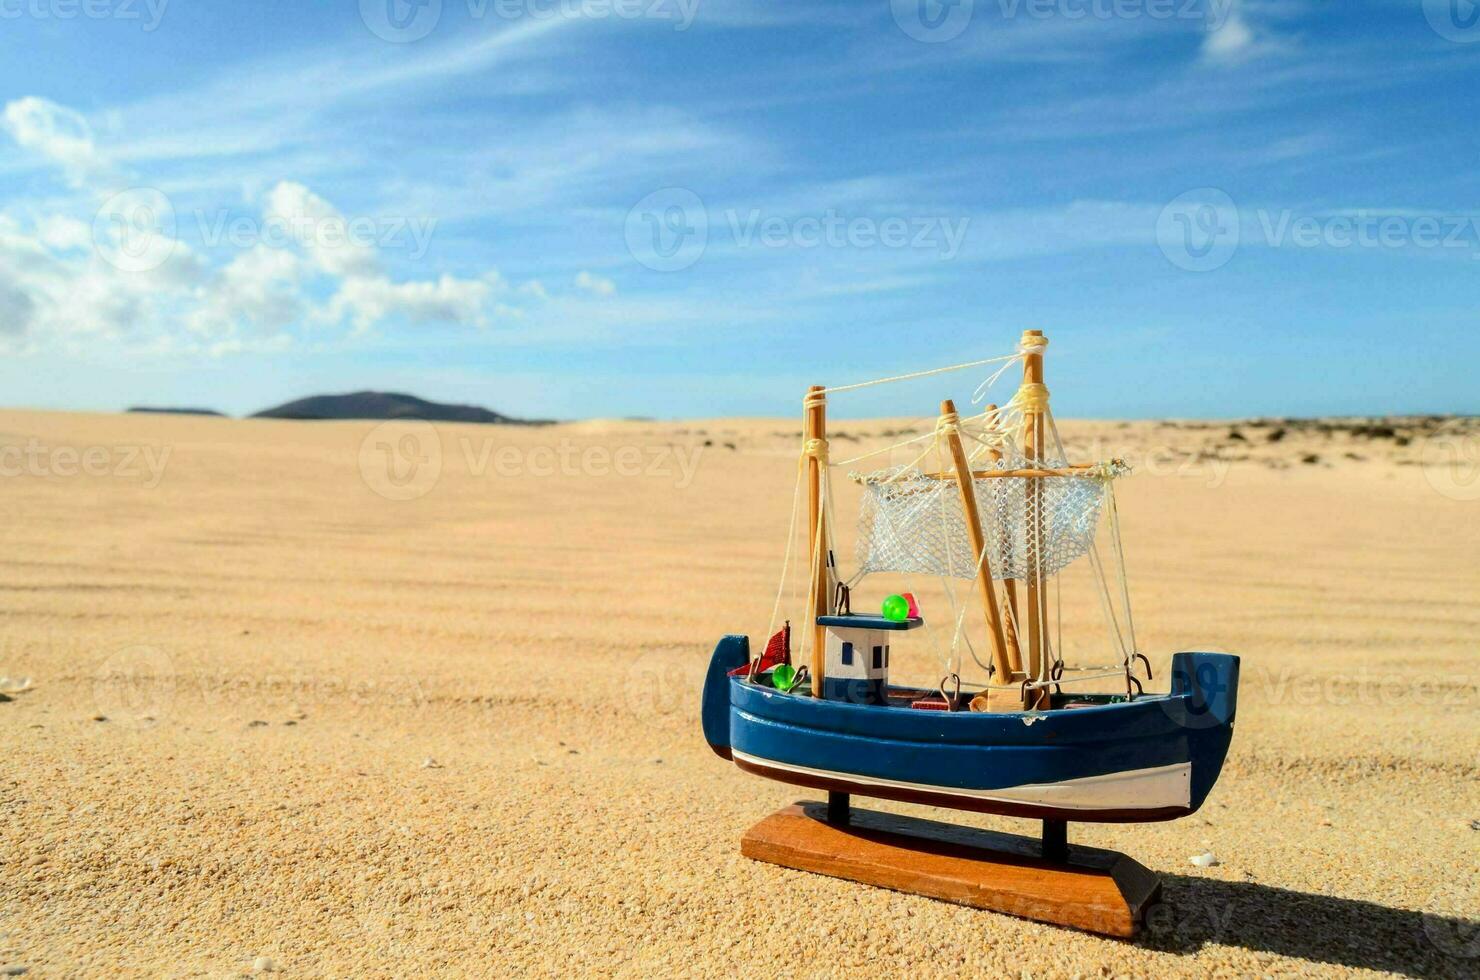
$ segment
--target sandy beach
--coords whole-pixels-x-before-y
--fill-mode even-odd
[[[1139,941],[1116,941],[750,862],[737,849],[746,827],[806,793],[747,775],[710,753],[698,728],[699,679],[720,634],[763,634],[772,610],[795,468],[796,421],[590,422],[541,427],[303,422],[1,411],[0,676],[31,687],[0,700],[0,965],[34,976],[441,975],[1030,975],[1181,976],[1342,973],[1464,977],[1480,972],[1480,602],[1480,490],[1435,466],[1449,440],[1474,448],[1480,433],[1433,420],[1303,423],[1063,423],[1076,455],[1123,456],[1136,470],[1118,489],[1138,635],[1163,691],[1172,652],[1219,649],[1244,657],[1238,724],[1226,769],[1205,808],[1190,818],[1151,826],[1073,825],[1070,841],[1120,849],[1165,877],[1165,897]],[[1028,834],[1032,823],[858,800],[858,804]],[[835,422],[836,447],[891,441],[905,423]],[[1088,644],[1099,612],[1087,592],[1064,604],[1065,638]],[[932,684],[941,668],[926,645],[897,652],[903,678]],[[947,615],[938,589],[920,586],[925,615]],[[1189,856],[1212,851],[1218,864],[1194,868]]]

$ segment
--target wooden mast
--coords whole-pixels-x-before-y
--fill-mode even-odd
[[[1016,580],[1012,578],[1004,578],[1004,606],[1003,625],[1010,665],[1014,672],[1023,670],[1019,633],[1019,605]],[[1001,450],[991,446],[988,450],[989,458],[998,463],[1003,457]],[[1000,409],[997,404],[988,404],[985,410],[988,416],[994,416]]]
[[[1041,574],[1041,552],[1043,533],[1041,508],[1042,488],[1037,478],[1028,478],[1026,482],[1027,508],[1027,547],[1028,577],[1026,581],[1027,658],[1026,669],[1030,680],[1039,681],[1044,660],[1047,623],[1047,593]],[[1043,386],[1044,375],[1042,349],[1047,345],[1041,330],[1025,330],[1019,344],[1025,350],[1023,384],[1025,393],[1022,428],[1023,453],[1029,467],[1043,457],[1045,436],[1044,416],[1047,406],[1047,390]]]
[[[985,610],[992,645],[993,659],[997,684],[1011,683],[1013,669],[1009,657],[1000,608],[995,592],[989,558],[986,552],[986,543],[981,526],[971,467],[956,426],[959,420],[953,400],[946,400],[941,403],[941,417],[946,441],[952,456],[961,498],[965,525],[978,566],[976,576]]]
[[[809,605],[814,617],[814,632],[811,665],[811,689],[814,696],[822,698],[825,667],[825,648],[826,628],[816,624],[816,618],[827,615],[829,608],[828,550],[826,540],[824,503],[822,497],[822,482],[826,448],[825,391],[823,386],[814,385],[809,390],[804,403],[804,450],[807,456],[807,477],[809,514],[807,544],[811,574]]]

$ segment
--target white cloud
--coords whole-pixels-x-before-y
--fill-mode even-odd
[[[304,262],[295,252],[259,245],[237,255],[209,282],[197,288],[194,294],[197,305],[184,320],[190,331],[203,337],[216,338],[231,336],[243,328],[258,334],[274,333],[294,323],[307,312],[309,304],[304,292]]]
[[[379,270],[379,262],[374,249],[360,234],[351,232],[350,224],[338,209],[298,182],[279,182],[268,194],[263,216],[264,225],[285,231],[288,237],[308,254],[319,268],[330,275],[338,277],[376,275]]]
[[[96,176],[103,168],[103,161],[96,147],[92,128],[80,113],[40,97],[28,96],[6,103],[3,114],[3,127],[19,146],[61,167],[73,186],[80,186]]]
[[[401,323],[477,327],[516,322],[535,309],[553,312],[565,300],[612,307],[618,284],[573,262],[558,278],[507,283],[495,272],[457,275],[410,271],[431,241],[432,219],[406,231],[407,253],[392,254],[385,219],[369,219],[336,205],[352,200],[388,201],[399,214],[449,215],[466,222],[470,211],[449,201],[547,214],[552,201],[591,200],[616,179],[651,172],[655,161],[716,155],[733,147],[733,134],[668,108],[576,109],[546,123],[513,128],[520,138],[466,147],[467,166],[447,166],[434,180],[378,181],[372,194],[354,183],[320,184],[312,175],[333,169],[337,180],[363,162],[341,157],[357,147],[321,115],[327,108],[390,88],[403,95],[411,83],[438,81],[532,55],[556,29],[550,25],[520,25],[472,41],[417,50],[357,73],[334,61],[301,63],[296,73],[222,77],[204,91],[88,114],[31,95],[4,104],[0,127],[23,151],[10,166],[33,168],[37,160],[57,169],[75,191],[52,199],[30,195],[0,215],[0,336],[11,349],[18,344],[90,349],[105,345],[215,353],[324,339],[331,331],[362,333]],[[295,149],[264,158],[310,129],[334,152],[304,156]],[[260,233],[243,240],[234,233],[244,220]],[[330,186],[334,202],[314,191]]]
[[[470,280],[444,275],[436,281],[417,281],[394,283],[384,278],[363,278],[346,280],[330,303],[326,316],[333,322],[348,320],[358,332],[368,330],[377,322],[394,317],[401,317],[416,323],[443,322],[482,327],[487,324],[486,304],[495,291],[495,285],[487,280]]]
[[[575,287],[596,296],[607,297],[614,295],[617,291],[616,283],[610,279],[594,275],[582,269],[575,278]]]
[[[1253,31],[1238,13],[1234,12],[1218,27],[1207,35],[1202,46],[1202,55],[1207,60],[1219,63],[1232,63],[1244,60],[1254,53],[1256,39]]]
[[[1206,36],[1200,50],[1202,60],[1207,63],[1230,66],[1274,55],[1293,53],[1296,49],[1295,38],[1277,30],[1276,25],[1302,11],[1301,6],[1262,2],[1258,0],[1224,0],[1228,4],[1225,14]]]
[[[53,215],[45,218],[40,222],[38,228],[40,240],[49,247],[60,251],[87,249],[93,246],[92,228],[85,222],[67,216]]]

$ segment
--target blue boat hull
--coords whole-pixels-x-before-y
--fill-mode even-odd
[[[748,772],[811,788],[1005,815],[1093,822],[1143,822],[1172,819],[1197,811],[1214,785],[1229,747],[1236,708],[1239,659],[1226,654],[1178,653],[1173,657],[1171,693],[1141,697],[1132,702],[1048,711],[1012,713],[945,712],[847,703],[784,693],[727,676],[729,671],[749,661],[748,638],[728,635],[716,647],[706,679],[702,709],[704,732],[712,749]]]

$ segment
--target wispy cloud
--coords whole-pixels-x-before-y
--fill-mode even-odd
[[[92,128],[82,114],[38,96],[26,96],[4,105],[3,127],[20,148],[33,154],[40,160],[59,167],[73,186],[82,186],[95,180],[104,171],[105,163],[96,145]]]

